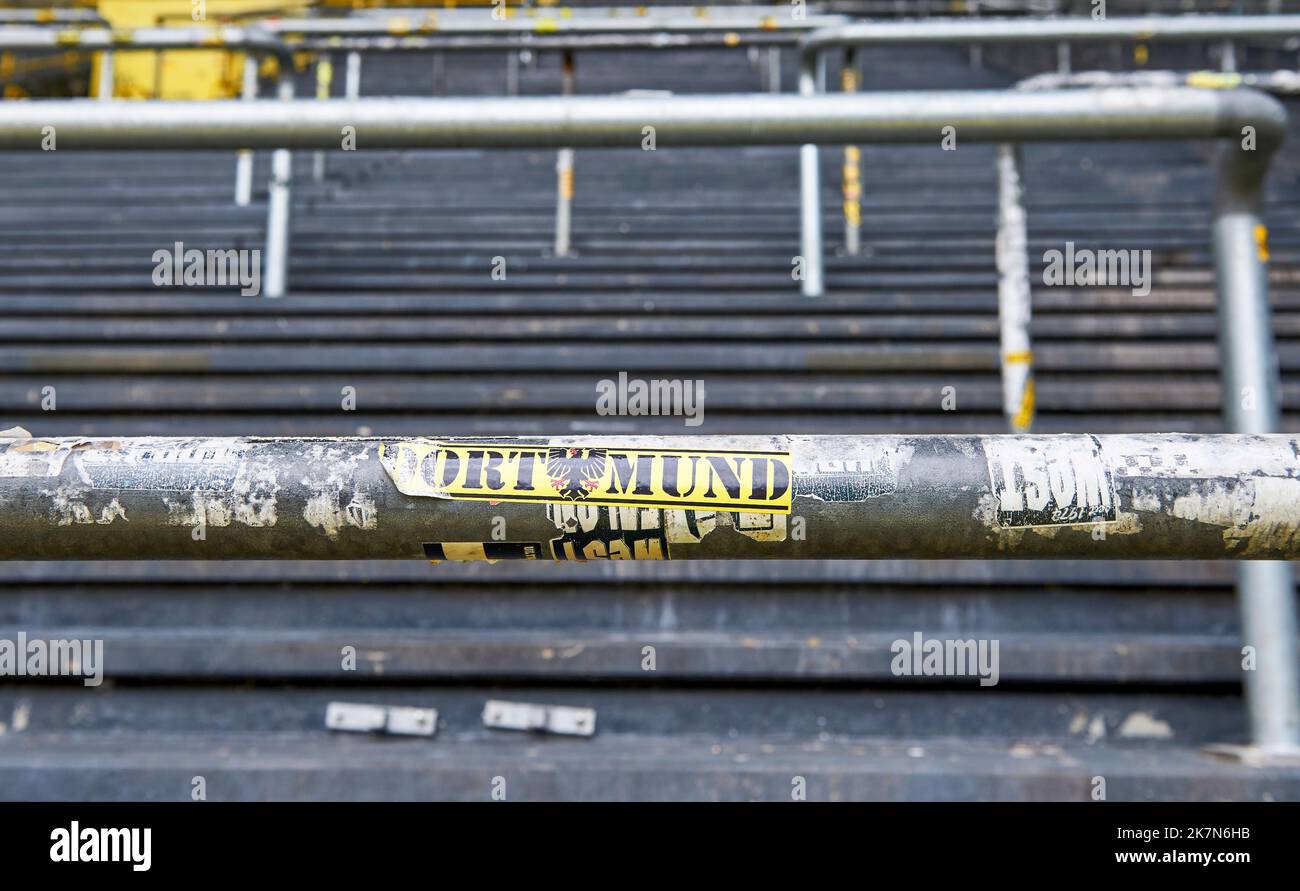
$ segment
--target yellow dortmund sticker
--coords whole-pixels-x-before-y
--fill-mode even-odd
[[[501,502],[539,502],[679,509],[712,509],[764,513],[790,513],[792,496],[792,461],[788,452],[561,446],[542,444],[405,440],[380,445],[380,460],[399,490],[406,495]]]

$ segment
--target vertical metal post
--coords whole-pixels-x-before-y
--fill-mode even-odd
[[[333,76],[333,61],[331,55],[327,53],[322,53],[319,58],[315,67],[316,81],[316,98],[321,100],[330,99]],[[318,149],[313,155],[313,181],[319,183],[324,181],[326,173],[327,159],[326,152]]]
[[[345,99],[355,99],[360,96],[361,76],[361,54],[356,51],[349,51],[346,57],[345,84]]]
[[[1280,416],[1278,363],[1271,327],[1267,272],[1268,234],[1261,217],[1263,181],[1269,151],[1263,146],[1252,152],[1231,141],[1222,150],[1213,233],[1224,410],[1229,431],[1253,434],[1277,432]],[[1241,562],[1236,569],[1243,644],[1254,649],[1255,669],[1244,671],[1244,684],[1253,744],[1262,752],[1300,752],[1300,677],[1297,663],[1295,586],[1289,564],[1278,561]]]
[[[1220,71],[1232,73],[1237,71],[1237,67],[1236,46],[1234,41],[1230,40],[1224,40],[1220,46]]]
[[[243,149],[237,152],[237,158],[235,184],[235,202],[238,207],[251,205],[254,158],[253,150]],[[242,91],[242,100],[249,101],[256,99],[258,92],[258,59],[249,52],[244,59]]]
[[[767,70],[768,90],[772,93],[780,93],[782,88],[781,51],[780,46],[771,46],[767,52]]]
[[[998,294],[1003,410],[1012,433],[1024,433],[1030,430],[1034,418],[1035,397],[1030,336],[1031,303],[1026,212],[1023,205],[1022,163],[1019,146],[1000,144],[997,148],[998,227],[995,245],[996,263],[999,275]]]
[[[1066,41],[1062,41],[1057,44],[1057,61],[1058,73],[1063,74],[1069,74],[1072,69],[1072,61],[1071,44]]]
[[[113,51],[104,50],[99,55],[99,63],[97,75],[97,98],[103,100],[112,99],[114,95],[115,77],[115,60]]]
[[[1243,645],[1252,647],[1256,655],[1255,670],[1244,672],[1248,714],[1253,745],[1262,752],[1294,754],[1300,751],[1300,740],[1297,740],[1295,646],[1296,625],[1294,619],[1295,587],[1290,565],[1282,561],[1243,561],[1237,565],[1237,583]]]
[[[506,54],[506,76],[505,95],[510,96],[514,96],[518,95],[519,87],[519,52],[514,49],[509,49]]]
[[[433,81],[432,90],[435,95],[441,95],[446,94],[446,74],[445,55],[440,51],[435,50],[432,54],[432,79]]]
[[[844,150],[844,159],[842,171],[842,183],[845,254],[853,256],[860,254],[861,196],[861,149],[855,145],[845,145]],[[856,54],[852,48],[845,48],[841,73],[841,86],[844,93],[856,93],[858,86],[858,76]]]
[[[262,289],[263,297],[278,298],[284,296],[287,286],[290,244],[292,153],[290,149],[277,149],[273,151],[268,196],[267,228]],[[291,100],[294,95],[292,72],[282,72],[277,91],[279,100]]]
[[[803,144],[800,149],[800,210],[801,252],[803,276],[801,290],[804,297],[822,296],[824,292],[820,198],[819,152],[816,144]],[[822,71],[822,61],[819,53],[813,51],[802,54],[799,75],[799,93],[809,97],[817,92]]]
[[[554,251],[555,256],[560,257],[566,256],[570,253],[571,243],[571,207],[574,191],[574,149],[566,147],[559,150],[556,163],[557,181],[557,196]],[[576,81],[573,53],[565,50],[562,57],[562,94],[566,96],[573,95]]]

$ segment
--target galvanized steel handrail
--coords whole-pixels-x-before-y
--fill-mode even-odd
[[[1224,415],[1230,430],[1242,432],[1273,432],[1279,426],[1278,377],[1267,299],[1267,232],[1261,214],[1263,172],[1240,167],[1241,153],[1225,147],[1221,155],[1214,228],[1215,263],[1224,364],[1223,383]],[[807,35],[801,46],[799,92],[808,95],[824,90],[821,51],[833,46],[851,48],[875,45],[1021,43],[1055,42],[1067,50],[1071,43],[1102,40],[1163,41],[1205,40],[1224,43],[1224,68],[1234,68],[1233,39],[1293,38],[1300,34],[1300,16],[1191,16],[1094,19],[1019,19],[865,23]],[[1256,746],[1294,752],[1300,749],[1300,680],[1297,676],[1295,589],[1290,567],[1281,561],[1240,566],[1237,591],[1246,639],[1267,641],[1279,657],[1267,671],[1247,673],[1248,710]],[[1017,147],[1000,146],[999,251],[1000,299],[1019,300],[1026,312],[1002,315],[1004,340],[1014,348],[1017,331],[1024,333],[1027,348],[1028,294],[1015,294],[1017,278],[1029,284],[1022,251],[1025,232],[1023,209],[1017,214],[1021,191]],[[801,250],[808,273],[802,289],[806,297],[824,294],[818,147],[811,141],[801,149]],[[1003,395],[1014,422],[1033,393],[1027,360],[1024,368],[1014,366],[1003,384],[1027,387]],[[1013,352],[1012,359],[1031,356],[1027,349]]]
[[[276,37],[257,27],[228,26],[175,28],[151,27],[114,29],[106,28],[53,28],[26,26],[0,26],[0,50],[34,51],[47,50],[64,50],[100,52],[98,99],[112,99],[115,73],[114,52],[121,51],[229,50],[278,58],[283,72],[292,65],[292,50]]]
[[[1215,16],[1190,15],[1109,18],[1098,20],[1089,17],[942,19],[870,22],[813,31],[800,40],[799,90],[806,96],[823,91],[822,52],[833,47],[854,48],[873,46],[1009,43],[1071,43],[1122,40],[1150,42],[1207,40],[1217,42],[1251,38],[1290,38],[1300,36],[1300,15]],[[805,296],[821,296],[825,289],[817,144],[811,141],[801,149],[801,251],[808,273],[801,288]]]
[[[958,125],[967,142],[1213,139],[1239,136],[1242,125],[1258,130],[1259,150],[1235,153],[1233,164],[1259,178],[1284,134],[1286,112],[1276,100],[1251,89],[1208,91],[1190,88],[1039,91],[914,91],[804,97],[766,94],[683,96],[594,96],[502,98],[376,98],[263,104],[237,101],[169,101],[142,103],[101,103],[89,100],[33,101],[0,105],[0,149],[37,149],[42,126],[59,126],[59,148],[106,149],[335,148],[343,125],[357,128],[359,148],[641,147],[644,127],[655,126],[660,146],[797,144],[811,136],[823,142],[928,143],[944,124]]]
[[[747,46],[791,46],[799,44],[799,33],[789,30],[736,32],[719,30],[687,33],[659,32],[626,34],[612,33],[510,33],[501,35],[481,34],[426,34],[402,36],[386,35],[312,37],[289,44],[292,49],[314,52],[342,51],[379,52],[479,51],[486,50],[590,50],[728,48]]]
[[[430,438],[93,437],[0,439],[0,503],[6,504],[0,559],[604,559],[1143,558],[1300,559],[1300,486],[1294,461],[1300,442],[1291,436],[1079,435],[1042,436],[609,436]]]
[[[98,100],[113,99],[114,51],[169,51],[227,50],[246,53],[243,87],[245,97],[255,96],[257,91],[257,56],[270,56],[278,61],[276,93],[278,99],[291,99],[294,92],[292,76],[293,51],[277,37],[256,26],[247,27],[222,25],[215,27],[101,29],[93,28],[56,30],[36,27],[0,27],[0,50],[72,49],[100,52]],[[288,150],[277,148],[272,158],[272,179],[268,194],[266,263],[269,288],[282,293],[285,287],[283,276],[287,271],[291,162]],[[251,203],[252,155],[241,151],[236,163],[236,204],[245,205]]]
[[[1000,349],[1004,412],[1011,432],[1029,432],[1034,418],[1035,406],[1032,353],[1030,340],[1031,292],[1020,152],[1015,146],[1000,146],[997,162],[998,198],[998,234],[995,242],[999,280]],[[1023,79],[1014,88],[1025,91],[1077,88],[1105,88],[1190,86],[1205,89],[1229,89],[1246,86],[1277,96],[1300,94],[1300,72],[1284,71],[1249,73],[1214,71],[1141,71],[1129,72],[1097,71],[1089,72],[1050,72]]]
[[[338,148],[344,127],[354,128],[358,148],[639,147],[651,127],[660,146],[799,144],[811,137],[822,142],[928,142],[944,126],[958,126],[967,142],[1050,140],[1068,137],[1081,140],[1219,138],[1237,136],[1243,125],[1257,129],[1258,150],[1226,154],[1225,175],[1247,203],[1254,201],[1271,153],[1282,137],[1285,113],[1274,99],[1249,91],[1153,90],[1074,90],[1054,92],[919,92],[797,97],[767,94],[726,96],[316,100],[287,103],[205,102],[104,103],[83,100],[12,103],[0,107],[0,149],[38,148],[43,127],[56,126],[60,149],[275,148],[286,152],[274,178],[284,211],[268,231],[267,269],[268,297],[283,294],[288,252],[272,247],[287,244],[287,148]],[[280,86],[286,95],[292,82],[286,77]]]
[[[573,92],[576,50],[768,47],[771,54],[777,46],[794,44],[802,32],[849,22],[848,16],[812,14],[795,17],[792,7],[774,5],[761,7],[715,7],[599,8],[506,10],[505,18],[498,18],[493,10],[362,10],[343,18],[263,18],[258,24],[296,48],[320,54],[317,70],[318,91],[328,97],[334,67],[328,54],[346,51],[350,85],[359,83],[360,52],[442,52],[492,49],[507,50],[561,51],[564,55],[564,82],[567,92]],[[554,254],[562,257],[571,253],[571,202],[575,184],[573,151],[564,147],[557,158],[557,194]],[[313,179],[323,181],[327,156],[318,152],[313,161]],[[247,190],[237,191],[237,203],[247,203]],[[246,181],[243,172],[248,162],[241,161],[241,183]],[[359,91],[347,91],[347,98],[357,98]]]
[[[1287,70],[1246,72],[1203,70],[1179,71],[1166,70],[1162,71],[1111,71],[1047,72],[1018,81],[1014,88],[1020,90],[1048,90],[1072,88],[1155,87],[1187,86],[1208,89],[1252,88],[1277,96],[1300,94],[1300,71]]]
[[[1244,433],[1270,433],[1278,428],[1277,363],[1270,329],[1266,268],[1260,240],[1262,186],[1271,155],[1284,137],[1286,114],[1277,100],[1256,91],[1147,88],[1029,92],[1003,91],[922,92],[815,96],[572,97],[512,99],[421,99],[289,101],[275,103],[42,101],[0,104],[0,150],[38,150],[49,126],[57,130],[59,149],[210,149],[277,148],[286,165],[272,171],[276,183],[288,179],[289,148],[336,148],[345,128],[353,128],[358,148],[640,147],[647,127],[653,127],[660,146],[831,143],[911,143],[932,141],[943,126],[957,126],[966,142],[1222,138],[1214,236],[1226,370],[1225,411],[1233,428]],[[1240,568],[1244,626],[1268,635],[1271,651],[1294,654],[1295,621],[1288,565],[1267,559]],[[1294,442],[1273,437],[1216,444],[1223,449],[1246,448],[1243,473],[1264,453],[1288,455],[1284,478],[1249,510],[1281,507],[1276,541],[1262,532],[1250,555],[1265,558],[1291,557],[1295,543]],[[1267,693],[1252,694],[1252,721],[1260,746],[1293,749],[1296,745],[1295,671],[1285,667],[1249,681]],[[277,215],[271,215],[264,281],[276,296],[283,293],[287,263],[287,189]],[[43,550],[91,540],[81,528],[74,534],[8,535],[14,555],[68,556],[73,552]],[[1121,543],[1074,553],[1064,543],[1083,545],[1082,537],[1039,535],[1026,527],[1021,540],[1051,542],[1040,555],[1154,556]],[[1170,542],[1204,524],[1180,527],[1161,510],[1131,543],[1156,540],[1172,523],[1181,530],[1160,552],[1172,554]],[[247,553],[274,556],[273,540],[298,526],[242,533]],[[1201,555],[1210,539],[1227,544],[1222,530],[1205,538],[1185,556]],[[869,544],[846,545],[840,556],[869,556]],[[1240,144],[1243,128],[1253,128],[1256,140],[1253,151]],[[827,528],[853,529],[845,513]],[[1224,529],[1238,528],[1238,510],[1225,508],[1232,518]],[[900,542],[888,556],[914,553]],[[1200,503],[1189,497],[1172,515]],[[139,547],[165,547],[161,536]],[[322,545],[322,556],[339,556],[332,546]],[[972,520],[969,508],[956,521]],[[1239,397],[1251,393],[1250,408]]]
[[[0,24],[48,25],[53,26],[80,25],[106,26],[110,24],[93,9],[65,9],[52,8],[48,9],[0,9]]]
[[[328,97],[333,67],[327,53],[347,52],[347,98],[359,97],[361,52],[416,52],[497,49],[560,50],[638,48],[656,50],[689,47],[775,46],[794,43],[801,33],[850,21],[846,16],[814,14],[796,18],[786,6],[761,7],[675,7],[633,11],[617,8],[566,10],[564,14],[530,10],[498,20],[490,9],[454,10],[418,10],[397,14],[387,11],[341,17],[292,18],[262,17],[249,26],[208,28],[150,28],[94,30],[5,29],[0,35],[0,48],[29,49],[61,47],[100,50],[99,98],[112,98],[114,69],[113,49],[191,49],[218,48],[275,54],[287,70],[294,52],[305,51],[321,55],[317,70],[317,94]],[[557,173],[557,220],[555,254],[568,254],[570,241],[565,196],[573,194],[572,154],[565,169]],[[235,202],[241,207],[252,203],[252,152],[241,149],[236,163]],[[247,100],[257,97],[256,69],[245,66],[242,93]],[[318,151],[313,164],[313,177],[324,179],[326,156]],[[289,181],[278,182],[268,201],[279,202],[289,189]],[[565,167],[563,156],[557,167]]]
[[[866,22],[811,32],[801,42],[801,61],[811,61],[822,51],[832,47],[991,43],[1089,42],[1113,40],[1130,41],[1187,41],[1295,37],[1299,15],[1177,15],[1119,17],[1096,19],[1089,17],[931,19],[919,20]]]
[[[292,60],[292,49],[276,36],[257,26],[227,26],[174,28],[152,27],[110,29],[100,28],[78,28],[56,29],[37,27],[7,26],[0,29],[0,50],[40,50],[45,49],[98,51],[131,50],[230,50],[272,55],[284,60]]]
[[[347,17],[261,18],[258,25],[285,37],[356,36],[458,34],[505,34],[622,33],[653,32],[684,33],[714,31],[805,31],[848,23],[851,19],[845,15],[808,13],[802,18],[794,18],[791,5],[723,7],[717,6],[648,8],[643,14],[629,8],[577,8],[560,11],[544,9],[522,11],[510,10],[506,17],[497,19],[490,8],[427,11],[413,10],[408,14],[397,14],[392,10],[368,12],[361,10]]]
[[[0,10],[0,25],[8,26],[19,26],[34,27],[54,33],[77,26],[110,27],[110,23],[102,18],[93,10],[7,10]],[[111,82],[112,60],[111,52],[104,52],[101,61],[100,76],[101,80],[100,93],[104,93],[106,82]],[[107,72],[109,81],[104,81]]]
[[[1266,293],[1267,231],[1257,219],[1257,207],[1242,218],[1234,200],[1221,194],[1214,236],[1220,318],[1224,415],[1232,431],[1267,433],[1278,429],[1280,411]],[[1287,563],[1271,562],[1238,566],[1238,588],[1244,640],[1266,646],[1275,655],[1274,665],[1245,674],[1252,734],[1259,745],[1292,751],[1300,747],[1300,728],[1297,715],[1300,686],[1297,663],[1293,576]],[[1027,431],[1034,417],[1034,388],[1030,337],[1031,295],[1026,219],[1023,204],[1018,146],[1002,145],[998,156],[999,210],[998,248],[1000,349],[1005,411],[1014,430]],[[1016,85],[1021,90],[1189,84],[1201,88],[1231,89],[1245,83],[1280,95],[1300,91],[1300,76],[1290,72],[1239,74],[1232,72],[1093,72],[1076,74],[1054,73],[1032,77]],[[1254,233],[1255,264],[1240,257],[1251,252],[1247,227]]]

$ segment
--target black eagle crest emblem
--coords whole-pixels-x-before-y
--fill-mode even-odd
[[[582,501],[596,487],[605,470],[607,453],[606,449],[568,447],[548,449],[546,466],[551,485],[563,499],[570,501]]]

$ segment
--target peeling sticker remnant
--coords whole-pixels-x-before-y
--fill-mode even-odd
[[[94,519],[90,509],[82,499],[84,495],[73,486],[62,486],[54,490],[41,490],[41,494],[50,499],[50,517],[59,526],[68,526],[76,524],[92,524]]]
[[[162,441],[155,445],[146,440],[144,444],[122,449],[96,448],[74,454],[74,464],[84,483],[96,489],[127,491],[230,491],[246,449],[218,442],[192,441],[188,442]]]
[[[0,477],[56,477],[61,474],[66,458],[74,448],[85,445],[89,441],[82,439],[63,439],[59,440],[29,439],[9,444],[0,455]],[[11,428],[7,433],[23,428]]]
[[[987,438],[984,442],[992,490],[997,501],[996,523],[999,527],[1014,528],[1087,524],[1116,521],[1116,499],[1112,476],[1102,457],[1100,443],[1092,436],[1059,436],[1048,439],[1013,437]]]
[[[22,451],[12,447],[0,453],[0,477],[41,477],[58,475],[57,469],[50,471],[56,466],[53,458],[55,454],[51,451]]]
[[[676,508],[711,508],[787,514],[791,508],[791,458],[789,452],[706,450],[697,451],[637,447],[633,448],[530,445],[514,443],[453,443],[424,440],[407,440],[381,445],[380,460],[399,490],[406,495],[501,502],[579,503],[595,505]]]
[[[366,531],[377,529],[377,510],[375,501],[370,495],[358,488],[355,481],[356,469],[366,456],[366,452],[351,452],[322,444],[315,444],[311,447],[313,456],[326,468],[325,472],[315,472],[301,478],[301,484],[310,494],[304,507],[303,518],[311,526],[319,529],[333,540],[346,525]]]
[[[227,527],[231,525],[233,514],[230,506],[220,495],[196,491],[185,498],[162,497],[168,513],[167,524],[177,526],[200,527]]]
[[[1300,480],[1258,477],[1249,480],[1243,485],[1228,485],[1218,481],[1200,481],[1194,484],[1190,491],[1174,500],[1171,512],[1175,517],[1224,527],[1223,540],[1228,550],[1249,558],[1255,558],[1275,550],[1286,551],[1292,549],[1300,532],[1300,520],[1292,506],[1300,499]]]
[[[100,516],[95,522],[100,525],[110,525],[115,519],[120,518],[128,522],[124,509],[115,497],[110,503],[102,508]]]
[[[252,459],[242,462],[232,488],[234,517],[237,522],[250,527],[274,527],[277,521],[277,494],[280,489],[274,464],[265,460]]]
[[[898,483],[898,471],[891,465],[890,456],[887,452],[877,461],[868,462],[864,468],[862,461],[850,461],[818,463],[812,472],[798,474],[796,478],[796,494],[802,497],[808,497],[827,502],[858,502],[894,493]]]

